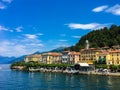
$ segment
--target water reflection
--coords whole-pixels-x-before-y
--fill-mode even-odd
[[[48,72],[43,73],[37,72],[31,72],[13,71],[3,71],[1,72],[0,73],[0,78],[1,76],[0,83],[0,90],[9,90],[9,88],[13,88],[13,90],[120,90],[120,86],[119,85],[120,81],[120,77],[103,76],[87,75],[74,75],[59,73],[52,73]]]
[[[112,87],[112,89],[113,90],[113,88],[115,88],[114,90],[119,90],[120,87],[116,88],[116,84],[117,85],[119,81],[115,82],[117,81],[113,80],[113,77],[107,76],[95,76],[91,75],[93,76],[81,75],[71,75],[67,74],[53,73],[44,73],[43,78],[45,82],[44,83],[48,86],[50,87],[48,88],[55,88],[53,87],[63,88],[63,85],[65,89],[66,87],[66,90],[69,89],[67,90],[72,90],[74,87],[74,90],[76,89],[76,90],[80,89],[81,90],[111,90]]]

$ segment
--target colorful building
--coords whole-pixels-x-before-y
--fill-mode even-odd
[[[97,59],[98,50],[94,48],[89,48],[89,44],[88,40],[86,40],[85,47],[85,49],[81,49],[80,53],[81,53],[80,57],[80,61],[78,62],[82,63],[93,64]]]
[[[90,49],[85,50],[87,49],[82,49],[81,52],[80,63],[85,63],[92,64],[97,60],[97,56],[98,52],[95,48],[88,48]]]
[[[68,55],[68,63],[70,64],[74,64],[79,63],[80,57],[80,52],[79,52],[71,51],[73,52],[69,52]]]
[[[24,61],[27,62],[33,61],[36,62],[41,62],[42,61],[42,57],[41,54],[35,54],[33,55],[29,55],[24,58]]]
[[[60,53],[52,52],[48,52],[50,53],[46,53],[42,54],[42,63],[49,64],[57,64],[62,62],[62,61],[61,57],[62,59],[62,54]]]
[[[110,60],[110,55],[108,51],[100,51],[97,55],[97,63],[102,64],[108,64]]]
[[[107,63],[109,66],[111,64],[116,65],[120,65],[120,50],[111,50],[110,52],[109,50],[110,58],[110,59]]]

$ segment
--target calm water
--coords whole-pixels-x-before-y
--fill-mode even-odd
[[[6,65],[0,65],[1,68],[2,66],[2,69],[0,69],[0,90],[120,90],[120,77],[112,77],[100,76],[96,76],[78,75],[71,75],[59,73],[40,73],[35,72],[35,73],[29,72],[15,71],[11,71],[9,68],[8,70],[8,64],[6,68]],[[4,71],[3,69],[4,67]]]

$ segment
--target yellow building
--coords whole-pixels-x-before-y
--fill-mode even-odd
[[[97,58],[97,63],[103,64],[107,64],[108,66],[110,59],[110,55],[108,51],[100,51],[99,53],[98,51]]]
[[[116,65],[120,65],[120,50],[111,50],[110,52],[109,50],[110,56],[110,60],[108,62],[109,66],[111,64]]]
[[[24,61],[27,62],[33,61],[36,62],[41,62],[42,61],[42,57],[41,54],[36,54],[34,55],[29,55],[25,57]]]
[[[80,57],[80,52],[76,52],[72,51],[74,52],[69,52],[68,54],[68,58],[69,62],[68,60],[69,64],[72,64],[79,63]]]
[[[85,49],[81,49],[80,54],[81,52],[81,56],[79,62],[79,63],[83,63],[92,64],[97,60],[97,51],[98,53],[97,49],[93,48],[89,48],[89,44],[88,40],[86,40],[85,45]]]
[[[42,54],[42,62],[46,64],[55,64],[63,62],[62,61],[61,57],[62,59],[62,54],[60,53],[52,52],[48,52],[50,53],[46,53]]]
[[[90,48],[88,49],[82,49],[80,53],[81,53],[80,61],[78,62],[82,63],[85,63],[92,64],[97,60],[97,56],[98,52],[95,48]]]

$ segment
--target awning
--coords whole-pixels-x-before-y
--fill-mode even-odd
[[[90,66],[86,63],[77,63],[82,67],[88,67]]]
[[[91,64],[92,66],[93,62],[92,61],[88,61],[87,64],[90,65]]]

